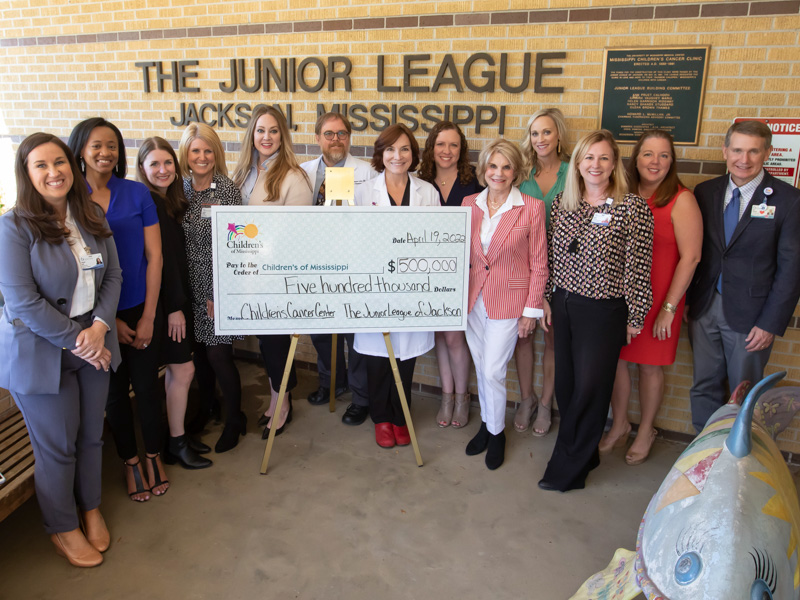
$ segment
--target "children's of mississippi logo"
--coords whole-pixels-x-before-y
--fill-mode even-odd
[[[232,223],[228,223],[228,241],[232,241],[243,235],[248,238],[253,239],[258,235],[258,229],[255,224],[239,225]]]

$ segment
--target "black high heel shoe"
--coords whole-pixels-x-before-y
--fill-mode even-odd
[[[271,418],[272,417],[265,414],[262,414],[257,422],[257,427],[262,427],[266,426]],[[287,397],[291,407],[292,397],[291,392],[288,392]]]
[[[282,434],[286,426],[290,423],[292,419],[293,409],[292,398],[290,393],[288,396],[289,409],[284,424],[275,431],[276,436]],[[262,433],[262,439],[264,440],[268,438],[270,433],[270,428],[266,425]]]
[[[240,412],[239,418],[234,421],[229,420],[226,424],[220,437],[215,446],[215,453],[223,453],[235,448],[238,444],[240,435],[243,436],[246,434],[246,424],[247,420],[245,414]]]

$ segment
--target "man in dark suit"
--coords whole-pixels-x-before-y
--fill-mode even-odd
[[[693,424],[699,432],[716,409],[726,401],[725,379],[731,391],[743,380],[760,381],[769,358],[775,336],[783,335],[800,297],[800,191],[766,173],[762,165],[771,153],[771,131],[766,124],[756,121],[743,121],[732,125],[726,135],[723,151],[729,174],[697,185],[695,192],[704,222],[704,235],[702,256],[687,296],[690,340],[693,348],[694,381],[690,394]]]

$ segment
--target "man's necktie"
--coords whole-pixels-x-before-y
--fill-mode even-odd
[[[728,245],[739,220],[740,200],[740,192],[739,188],[734,188],[731,199],[724,210],[723,217],[724,233],[726,246]],[[721,295],[722,291],[722,274],[719,275],[716,288]]]
[[[728,245],[735,229],[739,221],[740,201],[740,192],[739,188],[734,188],[733,190],[731,199],[724,211],[723,218],[726,247]]]
[[[320,186],[317,196],[316,201],[316,206],[320,206],[325,204],[325,181],[324,179]]]

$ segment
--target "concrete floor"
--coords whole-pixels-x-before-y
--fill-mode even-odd
[[[434,418],[439,405],[433,398],[415,397],[413,413],[425,466],[418,469],[411,447],[387,450],[376,446],[370,421],[354,429],[339,421],[350,397],[338,401],[336,415],[303,399],[316,385],[315,375],[301,375],[293,421],[275,442],[268,476],[258,474],[264,446],[254,422],[266,405],[266,378],[256,363],[240,362],[249,430],[236,449],[224,455],[210,455],[215,465],[199,472],[170,467],[170,493],[139,505],[128,500],[113,442],[105,446],[103,511],[112,534],[112,545],[99,569],[76,569],[56,554],[41,527],[38,506],[33,499],[0,524],[0,599],[240,599],[273,598],[373,600],[513,598],[568,599],[587,577],[607,565],[617,547],[633,548],[641,514],[683,446],[658,440],[649,461],[638,467],[627,467],[620,449],[590,475],[587,489],[563,494],[540,491],[537,486],[556,436],[541,438],[514,433],[508,416],[506,463],[491,473],[480,457],[467,457],[463,449],[478,427],[478,408],[473,406],[470,425],[460,430],[437,428]],[[203,440],[213,446],[221,426],[209,429]]]

